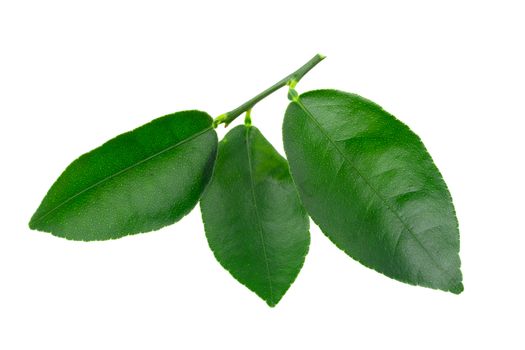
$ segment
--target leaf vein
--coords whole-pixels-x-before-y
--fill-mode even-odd
[[[246,150],[248,162],[250,181],[250,185],[255,214],[257,223],[258,230],[260,237],[265,263],[270,292],[270,303],[273,304],[274,302],[274,296],[272,280],[266,248],[266,244],[264,236],[258,209],[255,192],[253,176],[252,162],[250,154],[249,143],[249,134],[250,128],[246,128]]]

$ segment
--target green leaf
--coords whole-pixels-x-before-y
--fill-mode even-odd
[[[459,293],[463,290],[462,277],[460,270],[458,224],[450,195],[442,177],[420,139],[405,125],[374,103],[356,95],[333,90],[320,90],[306,93],[290,104],[286,112],[283,128],[284,143],[293,178],[298,188],[303,203],[311,217],[337,246],[359,262],[388,276],[407,283]]]
[[[217,136],[212,127],[212,119],[208,114],[198,111],[184,111],[161,117],[132,131],[120,135],[71,163],[50,189],[29,223],[30,228],[48,232],[67,239],[87,241],[113,239],[132,234],[154,230],[178,221],[195,206],[210,179],[217,150]]]
[[[292,181],[287,163],[255,127],[240,125],[230,131],[219,144],[219,151],[213,178],[201,200],[201,210],[208,242],[218,261],[227,270],[241,283],[245,285],[272,306],[276,305],[296,278],[302,266],[309,247],[309,221]]]

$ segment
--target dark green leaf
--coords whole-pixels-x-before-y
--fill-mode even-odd
[[[86,241],[112,239],[132,234],[154,230],[178,221],[195,206],[210,178],[217,150],[217,136],[211,125],[213,121],[208,114],[198,111],[184,111],[161,117],[130,132],[120,135],[72,162],[53,185],[30,221],[30,227],[69,239]]]
[[[271,306],[276,305],[296,278],[303,264],[309,246],[308,219],[292,181],[287,163],[255,127],[241,125],[231,130],[219,144],[219,151],[213,178],[201,201],[201,209],[208,242],[218,261],[240,282],[256,293]]]
[[[322,230],[336,245],[361,263],[386,275],[407,283],[459,293],[463,290],[462,277],[460,270],[458,224],[450,196],[445,183],[420,139],[405,125],[374,103],[356,95],[332,90],[321,90],[302,94],[299,100],[291,103],[286,112],[283,129],[284,143],[292,174],[307,211]]]

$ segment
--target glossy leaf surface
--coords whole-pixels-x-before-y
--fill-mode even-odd
[[[349,255],[363,264],[393,278],[411,284],[460,293],[463,289],[459,255],[459,237],[458,224],[451,198],[445,183],[420,139],[405,125],[374,103],[356,95],[333,90],[320,90],[306,93],[300,96],[299,100],[290,104],[286,112],[283,128],[284,145],[294,180],[299,190],[303,204],[312,218],[335,244]]]
[[[210,247],[218,261],[240,282],[256,293],[271,306],[276,305],[296,278],[302,266],[309,247],[309,221],[292,181],[287,163],[255,127],[241,125],[231,130],[219,144],[219,151],[213,178],[201,201],[201,208],[206,234]]]
[[[217,136],[212,127],[212,119],[208,114],[198,111],[184,111],[161,117],[130,132],[120,135],[94,150],[80,157],[68,166],[51,188],[30,221],[30,227],[72,240],[102,240],[118,238],[127,235],[154,230],[178,221],[196,205],[211,176],[217,149]]]

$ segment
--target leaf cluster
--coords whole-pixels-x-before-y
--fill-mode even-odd
[[[460,269],[458,224],[450,194],[440,173],[419,137],[404,124],[376,104],[355,94],[332,90],[316,90],[299,95],[294,88],[297,81],[323,57],[318,56],[314,64],[306,65],[274,86],[238,108],[213,120],[207,113],[195,110],[179,112],[156,119],[132,131],[120,135],[73,161],[51,187],[28,224],[31,228],[72,240],[90,241],[105,240],[156,230],[178,221],[199,203],[208,243],[218,261],[235,278],[272,306],[278,303],[298,275],[309,249],[309,216],[334,244],[355,260],[387,276],[406,283],[457,293],[463,291],[462,276]],[[255,126],[251,125],[250,112],[254,104],[285,84],[290,86],[290,103],[285,113],[282,127],[286,158],[280,155]],[[228,124],[244,112],[248,113],[245,124],[236,126],[219,142],[214,128],[220,123]]]

